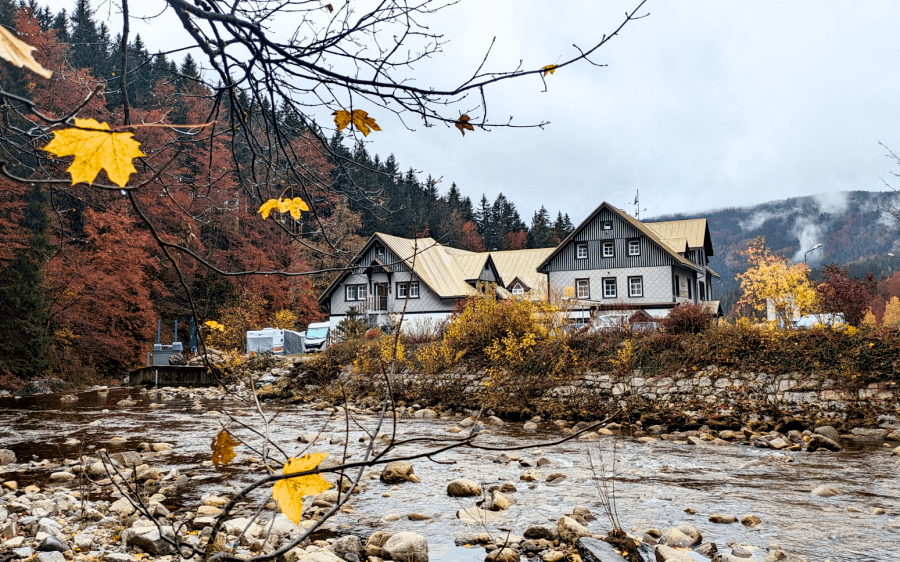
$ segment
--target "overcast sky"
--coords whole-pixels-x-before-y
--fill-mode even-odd
[[[384,131],[368,136],[370,154],[394,154],[402,166],[441,178],[444,193],[453,181],[476,203],[483,192],[492,200],[501,191],[515,203],[527,223],[537,207],[568,213],[576,224],[603,200],[633,213],[636,189],[640,189],[642,218],[673,212],[689,212],[841,190],[880,190],[893,167],[879,141],[900,152],[900,74],[896,67],[900,49],[900,1],[649,0],[642,11],[650,16],[634,22],[592,58],[604,68],[579,64],[547,77],[548,92],[536,76],[510,82],[488,91],[489,117],[513,116],[516,124],[551,121],[543,130],[503,129],[461,135],[456,129],[440,126],[409,131],[389,115],[372,112]],[[637,1],[464,0],[433,17],[430,26],[450,40],[444,52],[416,68],[418,85],[452,86],[473,72],[493,36],[498,38],[487,68],[506,71],[522,61],[527,68],[541,67],[572,55],[574,43],[584,47],[615,28]],[[171,49],[178,40],[168,30],[181,29],[174,17],[150,25],[131,24],[152,51]],[[98,20],[111,16],[113,35],[121,28],[117,6],[95,0]],[[129,3],[133,12],[158,10],[158,0]],[[75,1],[52,0],[52,9],[71,8]]]

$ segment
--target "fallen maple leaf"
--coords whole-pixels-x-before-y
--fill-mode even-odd
[[[235,439],[223,428],[212,441],[211,448],[213,452],[212,459],[214,466],[218,466],[219,464],[226,465],[237,456],[232,448],[241,442]]]
[[[542,76],[545,77],[549,74],[554,74],[557,67],[557,65],[548,65],[541,68],[544,72],[543,72]]]
[[[73,185],[81,182],[92,183],[101,169],[105,169],[110,180],[121,188],[125,186],[131,174],[137,172],[132,162],[135,157],[145,156],[139,149],[140,143],[133,139],[133,132],[111,132],[108,123],[100,123],[93,119],[79,119],[75,118],[76,127],[54,132],[54,137],[43,149],[58,157],[67,156],[75,156],[74,160],[67,170],[71,176]]]
[[[299,524],[302,513],[302,500],[303,496],[317,495],[331,488],[333,486],[318,474],[311,474],[305,476],[278,480],[273,487],[272,496],[278,504],[281,511],[295,524]],[[289,458],[283,469],[283,474],[290,474],[312,470],[318,466],[328,455],[328,453],[315,453],[296,458]]]
[[[20,68],[25,67],[45,78],[49,79],[52,75],[52,71],[43,68],[31,55],[36,48],[25,43],[20,40],[4,27],[0,25],[0,57],[6,60],[15,66]]]
[[[466,130],[474,131],[474,127],[469,123],[470,117],[463,113],[455,123],[456,128],[458,128],[464,137]]]
[[[326,8],[330,11],[328,12],[333,12],[334,10],[333,5],[329,3],[329,4],[326,5]]]
[[[335,124],[339,131],[344,129],[350,124],[357,128],[364,136],[368,136],[371,130],[378,131],[382,131],[373,118],[368,116],[366,111],[360,109],[356,109],[351,112],[344,110],[338,110],[333,113]]]

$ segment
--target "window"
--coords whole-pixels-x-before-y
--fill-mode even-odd
[[[588,245],[585,243],[577,243],[576,246],[576,259],[586,259],[588,256]]]
[[[516,283],[513,287],[511,291],[513,295],[524,295],[524,289],[520,283]]]
[[[687,296],[689,299],[693,299],[693,292],[692,290],[693,282],[692,280],[688,280],[687,285]]]
[[[634,277],[628,277],[629,293],[629,297],[643,297],[643,284],[641,275]]]
[[[603,224],[603,230],[611,230],[612,228],[612,221],[604,221]]]
[[[412,282],[404,282],[395,284],[397,288],[396,299],[419,298],[419,281],[414,281]]]
[[[366,294],[366,285],[346,285],[345,288],[345,301],[360,301],[365,300]]]
[[[628,240],[628,256],[639,256],[641,252],[640,243],[639,238],[634,240]]]
[[[699,281],[699,294],[700,300],[706,300],[706,296],[705,285],[703,281]]]
[[[603,278],[603,294],[604,298],[616,298],[617,294],[617,284],[615,278]]]
[[[614,244],[611,240],[607,242],[603,242],[602,253],[603,257],[614,257],[615,253],[614,252]]]
[[[577,298],[582,299],[590,299],[590,288],[589,279],[576,279],[576,294]]]
[[[382,246],[378,245],[374,248],[376,248],[376,257],[379,258],[384,258],[385,254],[385,248]]]

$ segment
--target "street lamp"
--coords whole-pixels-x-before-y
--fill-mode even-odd
[[[804,262],[806,265],[807,261],[807,257],[809,253],[821,247],[823,245],[820,243],[818,244],[817,244],[809,250],[805,252],[804,257]]]

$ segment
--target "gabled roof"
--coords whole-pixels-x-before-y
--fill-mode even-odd
[[[380,242],[411,270],[440,298],[450,298],[468,296],[475,293],[475,288],[468,284],[457,257],[473,253],[443,246],[430,237],[408,239],[375,232],[351,261],[353,266],[344,271],[339,277],[332,282],[319,298],[320,303],[330,297],[352,270],[363,265],[358,262],[376,241]],[[377,263],[386,269],[393,265]]]
[[[546,285],[546,275],[538,272],[537,268],[557,248],[542,248],[536,249],[501,251],[494,251],[490,253],[504,287],[511,288],[513,280],[517,278],[530,289]]]
[[[659,235],[662,239],[681,238],[686,238],[688,245],[691,249],[698,249],[703,248],[708,256],[714,255],[707,219],[702,218],[683,220],[655,222],[649,222],[643,223],[649,228]]]
[[[706,268],[709,273],[714,277],[717,278],[721,278],[720,275],[713,270],[708,266]]]
[[[664,251],[670,255],[678,264],[690,269],[699,271],[701,267],[682,256],[645,224],[621,210],[604,201],[583,221],[560,244],[538,267],[539,271],[543,272],[547,264],[571,242],[602,210],[607,209],[632,226],[649,239],[655,243]]]
[[[482,272],[486,266],[491,267],[493,264],[488,253],[475,253],[463,251],[463,253],[448,252],[457,262],[464,276],[467,281],[474,281],[478,280]]]

